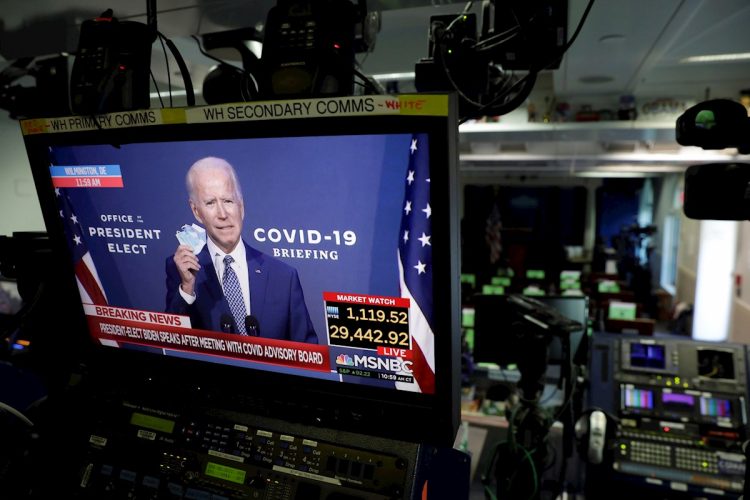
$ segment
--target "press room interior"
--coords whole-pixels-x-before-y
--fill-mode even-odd
[[[359,19],[351,96],[458,90],[456,205],[460,264],[453,278],[460,283],[458,331],[451,332],[460,342],[460,420],[454,446],[468,457],[470,466],[450,496],[431,489],[427,498],[591,498],[615,494],[596,480],[608,476],[627,492],[654,498],[738,498],[745,472],[743,441],[747,438],[747,350],[750,339],[750,233],[746,205],[732,221],[685,216],[686,170],[694,165],[747,163],[750,126],[746,118],[735,123],[742,136],[710,148],[677,143],[676,120],[699,104],[723,99],[750,109],[750,4],[745,0],[579,0],[531,2],[542,12],[551,4],[563,14],[519,42],[512,18],[491,33],[484,24],[494,11],[528,13],[517,0],[457,2],[446,0],[374,0],[352,3],[367,13]],[[119,20],[147,23],[146,2],[106,2],[87,0],[48,2],[0,0],[0,235],[47,231],[19,119],[63,115],[45,72],[52,57],[65,62],[54,69],[68,75],[77,56],[82,23],[111,9]],[[285,0],[161,0],[155,5],[159,31],[174,43],[192,80],[196,106],[228,102],[211,82],[220,61],[238,70],[248,70],[248,50],[261,60],[268,11]],[[490,312],[511,295],[538,299],[584,325],[571,354],[572,374],[552,355],[538,406],[561,422],[543,424],[546,456],[504,450],[521,402],[515,397],[518,363],[502,363],[503,339],[487,338],[505,319]],[[213,498],[423,498],[427,493],[420,464],[408,469],[402,489],[387,493],[354,481],[338,493],[329,486],[305,486],[300,475],[284,477],[288,488],[275,496],[241,496],[260,489],[231,475],[242,469],[217,454],[197,475],[214,481],[183,481],[182,490],[122,475],[110,482],[106,498],[177,498],[188,493]],[[467,105],[466,100],[488,100],[481,87],[501,94],[529,75],[529,64],[514,65],[512,57],[490,64],[477,53],[491,49],[499,53],[506,43],[531,43],[535,56],[553,55],[576,35],[562,55],[533,70],[536,81],[526,95],[508,107]],[[183,75],[175,57],[156,40],[151,51],[148,108],[187,106]],[[33,353],[33,345],[10,345],[12,319],[31,299],[21,299],[13,276],[0,276],[4,377],[23,392],[26,382],[17,356]],[[23,462],[50,448],[28,439],[0,452],[0,477],[19,498],[44,498],[25,481]],[[450,55],[435,37],[464,25],[463,41],[450,40]],[[15,430],[14,413],[27,411],[0,406],[0,423]],[[233,101],[250,101],[242,82],[233,88]],[[218,35],[232,32],[237,40],[211,48]],[[74,498],[104,498],[80,485]],[[722,197],[720,185],[702,203],[714,203]],[[589,448],[599,438],[603,452],[592,458]],[[720,411],[702,410],[705,401],[719,402]],[[84,464],[87,443],[73,456]],[[551,456],[570,456],[567,468]],[[733,365],[725,380],[715,375]],[[366,440],[346,443],[360,450]],[[511,473],[499,473],[504,458]],[[283,98],[322,97],[303,93]],[[311,485],[322,477],[306,473]],[[707,349],[718,355],[696,357]]]

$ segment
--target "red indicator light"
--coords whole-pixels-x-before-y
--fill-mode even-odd
[[[336,43],[334,43],[333,46],[337,50],[341,48],[340,44]]]
[[[669,432],[671,431],[671,428],[667,426],[665,426],[664,428],[663,426],[663,431],[668,433]]]
[[[124,71],[128,68],[126,66],[121,64],[121,65],[118,66],[118,68],[120,71]]]

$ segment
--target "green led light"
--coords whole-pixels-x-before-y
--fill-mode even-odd
[[[675,384],[680,384],[680,377],[675,377],[674,380]]]
[[[148,415],[136,412],[134,412],[131,417],[130,423],[135,426],[142,427],[170,434],[173,432],[175,424],[174,421]]]
[[[621,444],[620,447],[622,450],[626,450],[627,449],[627,445],[625,444]]]
[[[709,465],[708,462],[704,462],[706,461],[702,462],[702,466],[705,468],[708,468]]]
[[[208,476],[214,477],[239,484],[244,484],[246,475],[246,471],[239,469],[211,462],[208,462],[206,466],[205,473]]]

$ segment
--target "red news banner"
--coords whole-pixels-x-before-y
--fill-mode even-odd
[[[91,335],[102,341],[130,343],[160,348],[204,354],[326,372],[331,372],[328,347],[324,346],[233,334],[228,334],[191,328],[189,317],[163,313],[88,304],[83,304]]]

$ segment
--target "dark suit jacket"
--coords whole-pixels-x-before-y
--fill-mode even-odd
[[[311,343],[318,343],[318,339],[308,313],[297,272],[294,268],[251,247],[243,242],[246,250],[246,256],[249,273],[251,314],[258,320],[260,337]],[[193,328],[221,331],[220,322],[222,315],[231,314],[229,305],[223,293],[212,259],[206,246],[197,256],[201,267],[196,276],[195,291],[197,298],[193,305],[188,305],[179,293],[178,288],[181,282],[180,276],[172,257],[166,260],[166,312],[170,313],[190,316]]]

